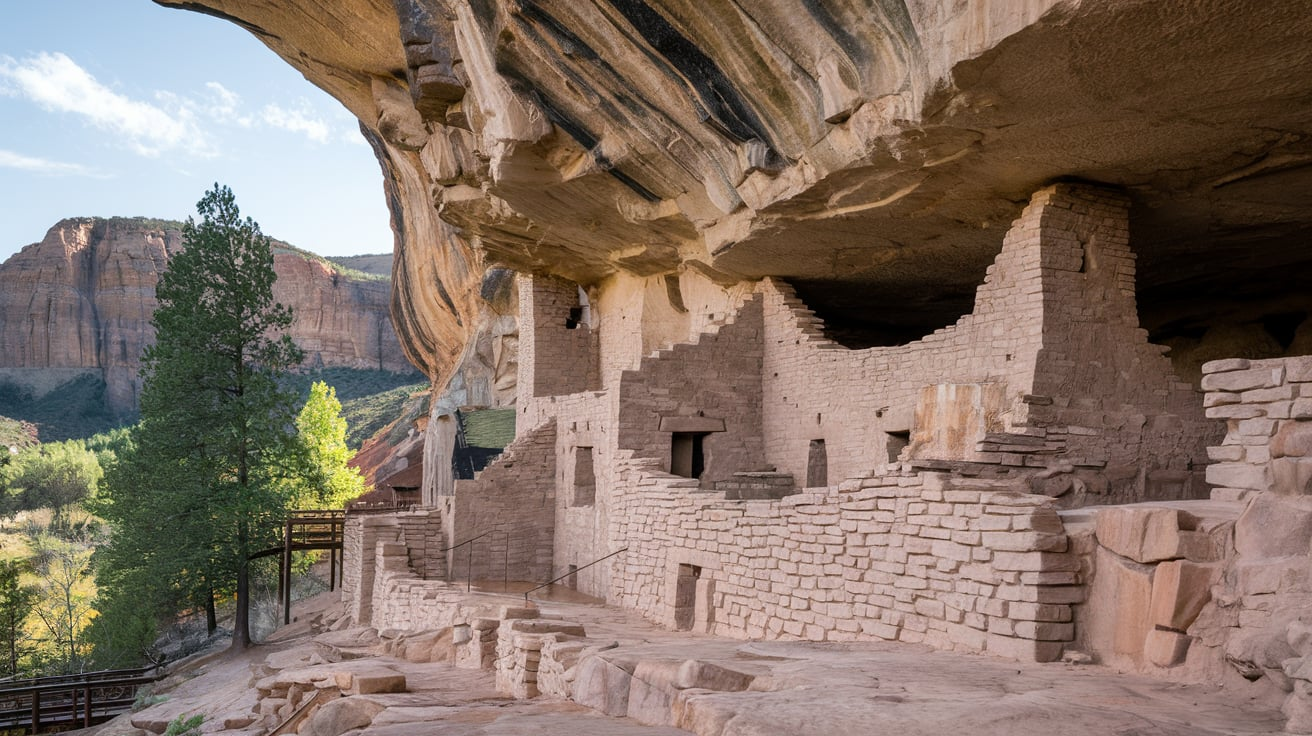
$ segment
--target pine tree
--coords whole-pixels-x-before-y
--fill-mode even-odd
[[[305,467],[304,453],[295,433],[295,396],[278,381],[283,372],[301,361],[301,353],[285,333],[293,318],[289,308],[273,301],[274,268],[270,242],[250,218],[242,219],[230,189],[216,185],[197,205],[200,223],[189,217],[183,229],[183,250],[172,258],[156,289],[159,306],[154,314],[155,342],[144,354],[141,420],[133,432],[132,447],[106,474],[100,511],[114,526],[114,537],[102,554],[101,585],[131,585],[161,615],[171,614],[189,606],[204,607],[214,628],[214,597],[237,593],[238,601],[233,648],[250,645],[244,584],[245,562],[252,553],[276,545],[281,522],[290,503],[289,478]]]

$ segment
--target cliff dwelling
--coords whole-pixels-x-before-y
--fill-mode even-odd
[[[515,441],[474,478],[450,479],[451,435],[429,421],[421,506],[402,513],[351,517],[344,588],[355,622],[404,631],[442,619],[446,579],[545,581],[568,575],[568,586],[668,628],[747,640],[894,641],[1026,661],[1089,660],[1166,680],[1251,685],[1284,702],[1289,731],[1312,733],[1312,620],[1308,620],[1312,393],[1312,303],[1306,289],[1312,193],[1312,22],[1302,2],[930,2],[696,3],[618,0],[561,3],[440,0],[271,4],[161,1],[235,19],[354,112],[381,162],[396,235],[393,312],[404,351],[435,383],[434,420],[463,408],[514,407]],[[486,625],[460,642],[482,663],[497,632]],[[532,695],[522,667],[506,687]]]

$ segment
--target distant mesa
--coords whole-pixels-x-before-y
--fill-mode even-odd
[[[135,413],[140,389],[140,356],[154,336],[150,321],[156,305],[155,286],[170,257],[182,248],[181,222],[144,218],[69,218],[52,226],[42,241],[27,246],[0,265],[0,415],[17,405],[56,393],[76,393],[80,410],[90,401],[99,415],[127,417]],[[305,352],[307,369],[341,367],[407,373],[415,370],[403,354],[389,317],[391,255],[370,255],[328,260],[275,240],[276,300],[292,307],[295,317],[290,336]]]

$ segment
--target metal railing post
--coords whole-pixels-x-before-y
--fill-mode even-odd
[[[525,592],[524,597],[526,605],[529,601],[529,594],[538,590],[549,586],[569,576],[574,575],[583,570],[624,552],[628,551],[627,546],[608,554],[587,564],[572,570]]]

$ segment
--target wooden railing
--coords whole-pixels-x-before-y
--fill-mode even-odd
[[[123,670],[100,671],[76,675],[20,680],[0,683],[0,731],[23,730],[28,733],[85,728],[104,722],[131,709],[139,686],[155,682],[163,675],[155,667]]]
[[[261,551],[249,556],[248,561],[274,555],[280,555],[279,597],[282,602],[285,624],[290,624],[292,553],[296,551],[313,550],[328,550],[330,558],[330,572],[329,579],[330,591],[335,589],[340,573],[344,531],[345,515],[343,510],[294,510],[285,521],[282,545]]]

